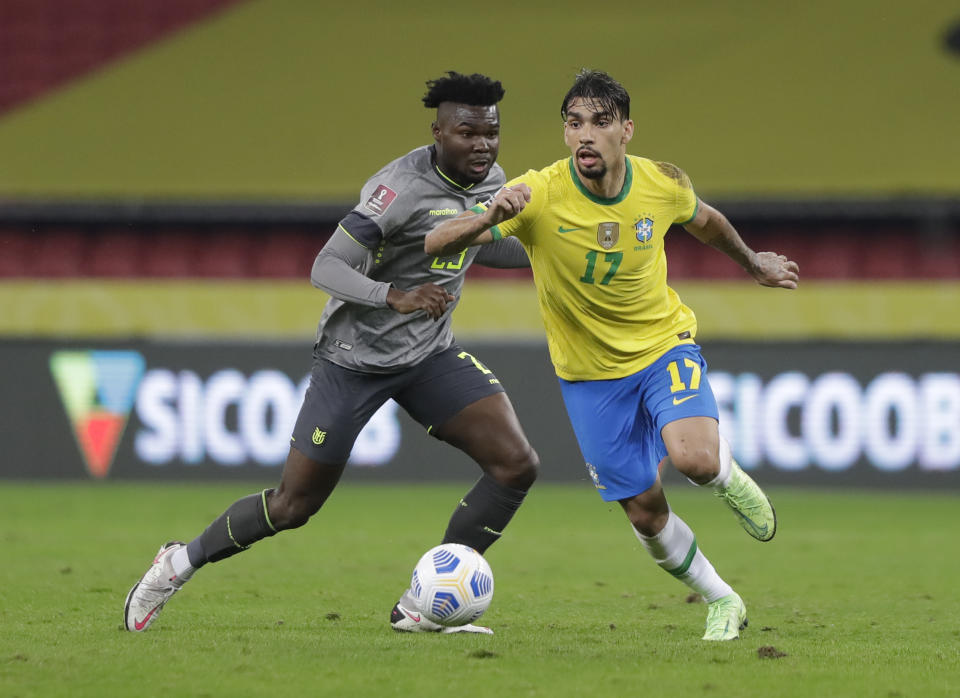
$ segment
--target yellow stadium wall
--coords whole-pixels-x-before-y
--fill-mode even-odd
[[[19,280],[0,282],[0,337],[64,337],[121,339],[125,337],[290,339],[311,338],[327,296],[304,281],[209,281]],[[797,292],[761,288],[750,282],[706,281],[676,282],[675,289],[698,316],[700,340],[721,339],[939,339],[960,338],[960,281],[805,282]],[[453,321],[460,338],[543,339],[543,333],[532,283],[525,281],[468,281]]]

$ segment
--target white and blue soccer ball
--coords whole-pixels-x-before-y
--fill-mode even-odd
[[[411,589],[422,614],[430,620],[443,626],[457,626],[474,622],[487,610],[492,600],[494,589],[494,579],[490,566],[480,553],[466,545],[447,543],[428,550],[420,559],[412,572]]]

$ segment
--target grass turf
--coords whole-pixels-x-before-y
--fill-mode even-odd
[[[702,549],[748,604],[750,624],[740,641],[720,644],[700,642],[706,606],[687,602],[687,588],[656,567],[633,538],[618,506],[604,504],[585,486],[537,486],[503,540],[487,554],[496,576],[495,601],[483,620],[497,630],[494,636],[399,635],[390,631],[386,619],[419,555],[438,539],[463,486],[343,486],[308,526],[263,542],[240,556],[204,569],[171,601],[149,632],[134,635],[120,630],[123,597],[166,539],[192,537],[236,498],[258,488],[233,485],[174,486],[111,484],[43,485],[3,483],[0,494],[0,696],[392,696],[568,696],[649,693],[666,696],[944,696],[960,694],[960,608],[954,588],[960,573],[955,541],[957,495],[773,490],[781,528],[772,544],[750,540],[719,501],[691,487],[672,487],[668,495],[675,510],[692,525]]]

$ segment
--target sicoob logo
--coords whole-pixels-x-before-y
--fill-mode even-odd
[[[393,201],[397,198],[397,193],[391,189],[380,184],[363,206],[378,215],[382,215]]]

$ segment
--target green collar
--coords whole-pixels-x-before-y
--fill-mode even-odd
[[[440,170],[439,166],[434,163],[434,168],[438,175],[445,181],[451,185],[462,191],[467,191],[473,188],[476,183],[470,184],[469,186],[465,187],[459,184],[450,178],[446,175]]]
[[[576,186],[583,195],[593,202],[602,205],[611,205],[616,204],[624,200],[629,193],[632,185],[632,166],[628,157],[625,157],[626,174],[622,188],[617,196],[610,198],[599,197],[588,190],[584,185],[577,174],[572,155],[568,161],[571,178]]]

